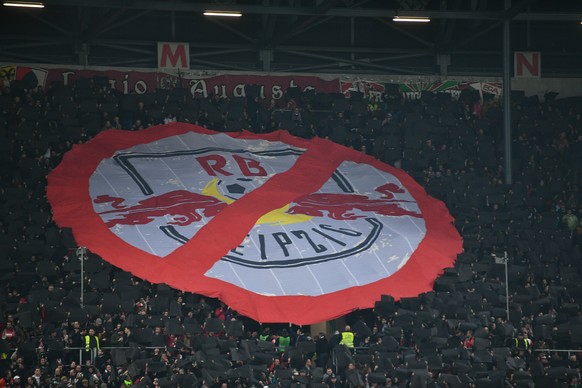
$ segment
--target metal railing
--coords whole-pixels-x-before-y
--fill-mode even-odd
[[[128,346],[121,347],[103,346],[105,347],[93,348],[89,348],[91,351],[91,362],[93,365],[98,349],[104,350],[123,349],[164,349],[166,346],[132,346],[134,347]],[[79,362],[81,365],[83,358],[83,352],[88,350],[86,347],[65,347],[63,351],[78,350],[79,352]]]
[[[91,348],[88,350],[95,350],[95,354],[98,349],[106,350],[125,349],[145,349],[149,350],[158,349],[165,349],[165,346],[121,346],[117,347],[109,346],[105,346],[97,348]],[[567,353],[568,357],[573,353],[582,353],[582,349],[558,349],[541,348],[537,349],[532,349],[533,352],[556,353]],[[62,351],[66,352],[78,350],[79,354],[79,364],[83,364],[83,352],[88,349],[85,347],[64,347]],[[332,364],[337,370],[337,356],[336,351],[331,351],[330,353]],[[358,353],[369,348],[363,347],[354,347],[352,351],[354,353]],[[94,363],[94,352],[91,352],[91,362]],[[13,353],[18,350],[16,348],[11,348],[9,352]]]
[[[582,353],[582,349],[545,349],[541,348],[543,349],[533,349],[534,352],[554,353],[558,352],[559,353],[567,353],[567,356],[570,357],[571,353]]]
[[[94,364],[94,359],[96,354],[99,349],[104,350],[109,350],[120,349],[124,350],[131,349],[145,349],[149,350],[158,349],[165,349],[165,346],[120,346],[116,347],[110,346],[104,346],[99,348],[93,347],[95,348],[88,348],[91,352],[91,363]],[[79,351],[79,364],[83,364],[83,352],[89,350],[85,347],[64,347],[62,350],[63,354],[64,352]],[[10,348],[11,355],[19,349],[16,348]],[[61,352],[60,348],[58,351]]]

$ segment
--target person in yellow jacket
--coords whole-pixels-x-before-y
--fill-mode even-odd
[[[284,352],[290,345],[291,339],[289,334],[287,330],[283,329],[281,334],[278,338],[277,351],[280,352]]]
[[[133,386],[133,382],[128,372],[126,371],[125,371],[121,378],[122,385],[125,387]]]
[[[340,345],[344,345],[350,349],[354,349],[354,334],[351,329],[350,325],[346,325],[345,329],[341,334],[341,338]]]
[[[88,360],[94,361],[98,351],[100,348],[100,341],[93,328],[88,330],[88,334],[84,336],[85,349],[84,356],[85,361]]]

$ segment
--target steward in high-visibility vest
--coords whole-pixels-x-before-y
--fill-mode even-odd
[[[282,333],[281,334],[278,338],[278,345],[277,349],[279,352],[283,352],[289,347],[291,340],[291,339],[286,329],[283,329]]]
[[[269,328],[265,328],[261,335],[259,335],[259,339],[262,341],[269,341],[271,337],[270,330]]]
[[[93,363],[97,355],[97,353],[100,348],[100,344],[98,336],[95,335],[95,330],[90,328],[88,334],[84,336],[85,348],[83,356],[83,360],[85,361],[89,360]]]
[[[519,350],[524,350],[529,351],[532,344],[532,340],[525,336],[521,333],[519,333],[517,337],[517,338],[514,339],[515,347]]]
[[[95,334],[95,330],[93,329],[89,329],[89,333],[85,337],[85,350],[88,351],[91,349],[100,349],[100,344],[99,339]]]
[[[128,386],[133,386],[133,382],[129,376],[130,375],[126,374],[125,375],[122,380],[123,385],[127,387]]]
[[[354,348],[354,334],[351,330],[351,326],[347,325],[344,330],[341,334],[341,338],[340,345],[344,345],[349,348],[352,349]]]

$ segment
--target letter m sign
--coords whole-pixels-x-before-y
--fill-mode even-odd
[[[189,69],[190,65],[189,45],[188,43],[166,42],[158,42],[158,68],[163,69]]]
[[[540,52],[514,52],[514,76],[517,78],[540,78],[541,74],[541,56]]]

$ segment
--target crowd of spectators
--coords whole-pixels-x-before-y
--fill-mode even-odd
[[[507,185],[503,149],[502,113],[497,101],[476,102],[473,93],[463,93],[458,100],[446,94],[423,93],[419,100],[406,100],[396,93],[371,102],[355,91],[350,96],[289,91],[285,99],[264,104],[248,88],[248,98],[190,97],[183,89],[161,90],[145,95],[122,95],[89,78],[68,86],[56,83],[46,88],[27,88],[17,82],[2,87],[0,99],[0,387],[197,387],[305,386],[310,387],[530,387],[580,387],[582,323],[579,300],[582,295],[582,221],[580,186],[582,179],[582,100],[513,96],[512,125],[512,183]],[[220,131],[249,130],[262,133],[282,128],[300,137],[325,137],[402,168],[450,208],[465,244],[454,268],[447,269],[429,293],[395,302],[389,295],[381,297],[373,310],[356,312],[345,317],[348,326],[331,333],[309,333],[307,328],[285,325],[261,325],[241,316],[218,301],[148,283],[114,267],[92,253],[79,252],[70,231],[55,226],[45,196],[46,176],[73,144],[86,141],[104,129],[136,130],[172,121],[189,122]],[[81,304],[80,259],[84,261],[84,290]],[[506,306],[506,285],[510,304]]]

